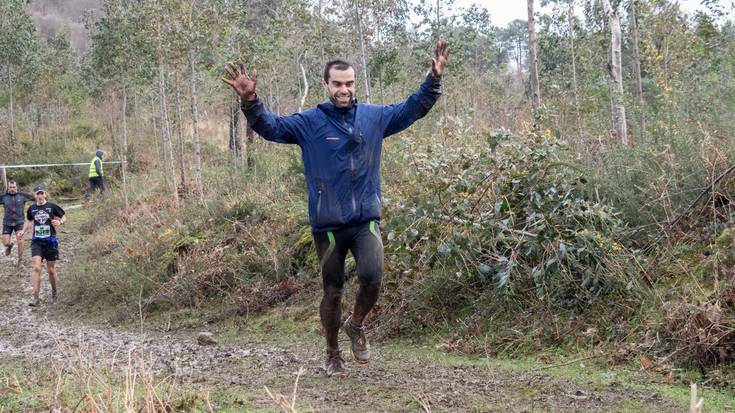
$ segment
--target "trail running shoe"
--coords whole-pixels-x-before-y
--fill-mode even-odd
[[[327,357],[325,365],[325,370],[328,377],[336,376],[337,377],[344,377],[349,374],[349,370],[345,366],[345,360],[343,359],[339,350],[335,350],[333,351],[327,350]]]
[[[343,328],[345,332],[351,340],[351,349],[354,359],[357,364],[365,364],[369,362],[370,356],[369,344],[364,332],[363,326],[354,324],[352,321],[352,315],[343,323]]]
[[[52,290],[52,301],[55,302],[56,302],[57,298],[57,292],[56,290]]]
[[[29,303],[28,305],[32,307],[36,307],[40,305],[40,298],[37,296],[35,296]]]
[[[15,244],[11,243],[5,247],[5,255],[8,256],[11,254],[12,249],[14,245]]]

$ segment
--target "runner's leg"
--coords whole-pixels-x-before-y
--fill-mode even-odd
[[[41,274],[42,268],[42,256],[33,256],[33,271],[32,278],[33,290],[34,298],[38,298],[40,291]]]
[[[351,245],[351,250],[356,262],[356,271],[359,282],[359,288],[352,317],[352,321],[355,325],[360,326],[377,301],[380,290],[384,267],[384,252],[379,227],[375,220],[360,226]]]
[[[56,261],[47,261],[46,266],[47,264],[47,270],[52,291],[52,297],[56,298],[56,290],[57,292],[56,284],[57,280]]]
[[[20,262],[22,258],[24,247],[24,235],[18,235],[18,233],[16,230],[16,240],[18,248],[18,261]]]
[[[338,340],[338,334],[341,323],[341,300],[345,277],[344,267],[347,250],[344,246],[345,232],[335,232],[322,232],[313,234],[322,273],[324,294],[320,306],[320,318],[325,331],[327,350],[335,350],[339,349]]]

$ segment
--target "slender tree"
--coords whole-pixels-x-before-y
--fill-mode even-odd
[[[533,110],[537,111],[541,105],[540,96],[540,90],[538,69],[537,48],[536,28],[534,10],[534,0],[527,0],[529,44],[529,60],[531,88],[531,99]]]
[[[640,128],[641,134],[645,134],[646,126],[643,98],[641,67],[640,43],[638,30],[636,0],[629,0],[629,10],[628,14],[630,34],[634,53],[634,59],[635,93],[638,103],[638,109],[640,117]]]
[[[622,32],[620,22],[617,11],[612,6],[609,0],[601,0],[603,9],[608,22],[611,37],[610,50],[610,78],[612,85],[611,99],[612,103],[613,127],[617,139],[625,145],[629,145],[625,107],[624,104],[624,94],[622,68]]]

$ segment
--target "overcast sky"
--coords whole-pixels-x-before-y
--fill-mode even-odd
[[[527,19],[527,15],[526,0],[455,0],[455,6],[464,8],[474,4],[484,7],[490,12],[491,20],[493,24],[502,27],[506,25],[511,21],[518,19]],[[700,8],[700,0],[678,0],[684,12],[690,13]],[[536,8],[538,9],[540,1],[536,0]]]

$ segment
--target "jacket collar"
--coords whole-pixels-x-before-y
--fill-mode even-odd
[[[357,99],[353,99],[352,103],[349,107],[343,108],[337,108],[331,101],[327,99],[317,106],[328,115],[336,116],[349,115],[353,114],[358,104]]]

